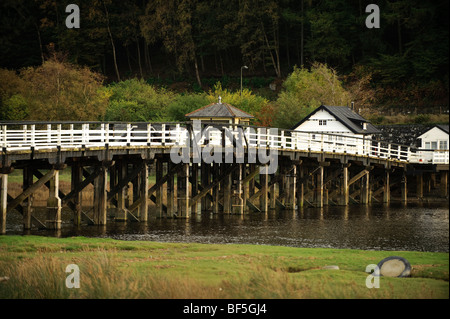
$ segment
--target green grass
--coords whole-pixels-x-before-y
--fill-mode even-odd
[[[0,236],[0,277],[9,276],[10,280],[0,282],[0,298],[271,298],[353,298],[407,298],[422,299],[449,298],[449,253],[413,252],[394,252],[315,248],[301,248],[255,245],[238,245],[167,243],[136,241],[124,241],[78,237],[70,238],[54,238],[35,236]],[[368,289],[365,285],[366,276],[365,267],[370,264],[376,264],[383,258],[397,254],[407,259],[413,266],[412,276],[408,278],[393,278],[381,277],[379,289]],[[80,289],[69,289],[65,287],[65,267],[72,262],[80,266]],[[338,265],[341,270],[326,270],[321,268],[327,265]]]

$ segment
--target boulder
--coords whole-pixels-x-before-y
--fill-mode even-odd
[[[411,273],[411,266],[409,262],[405,258],[397,256],[391,256],[386,258],[379,262],[377,266],[378,266],[379,272],[381,276],[392,277],[409,277]]]

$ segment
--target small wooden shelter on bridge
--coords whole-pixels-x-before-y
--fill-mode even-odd
[[[186,114],[186,118],[190,121],[198,120],[206,122],[222,124],[227,124],[225,123],[233,124],[248,125],[250,124],[250,120],[254,118],[254,116],[227,103],[223,103],[219,95],[219,99],[217,103],[213,103]]]

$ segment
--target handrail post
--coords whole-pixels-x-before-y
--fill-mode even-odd
[[[7,147],[7,125],[3,125],[2,128],[2,141],[3,139],[2,147],[5,148]]]
[[[69,126],[69,134],[70,144],[73,145],[74,143],[74,134],[73,129],[74,131],[74,126],[75,125],[71,124]]]
[[[109,123],[105,123],[107,124],[103,124],[103,129],[105,130],[104,133],[104,141],[106,145],[109,145]]]
[[[131,124],[129,123],[127,123],[126,130],[127,128],[126,142],[127,146],[130,146],[131,144]]]
[[[27,132],[28,126],[26,124],[24,125],[22,125],[23,138],[23,142],[25,142],[25,145],[28,139],[28,130]]]
[[[161,131],[162,129],[161,136],[161,145],[164,146],[165,144],[165,134],[166,128],[165,124],[162,124],[162,126]]]
[[[31,125],[31,148],[34,148],[35,146],[35,125],[33,125],[35,124]]]
[[[51,144],[51,124],[47,124],[47,143],[50,144]]]
[[[57,124],[57,146],[61,146],[61,124]]]
[[[150,146],[151,142],[151,124],[147,124],[147,146]]]
[[[324,133],[321,133],[321,150],[323,153],[324,149]]]
[[[180,125],[178,122],[176,125],[175,138],[176,144],[181,145],[181,138]]]
[[[260,138],[261,140],[260,133],[260,128],[257,128],[256,133],[256,145],[254,146],[259,147],[260,145]]]
[[[311,149],[311,133],[307,133],[307,139],[308,145],[307,143],[308,151],[312,150]]]
[[[85,147],[86,143],[86,136],[87,124],[82,124],[81,129],[82,129],[81,136],[81,142],[83,147]]]
[[[104,123],[101,123],[100,126],[100,143],[105,144],[105,138],[104,129],[105,131]]]

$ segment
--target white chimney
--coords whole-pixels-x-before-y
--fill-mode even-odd
[[[219,96],[219,104],[222,104],[221,100],[221,96]]]

